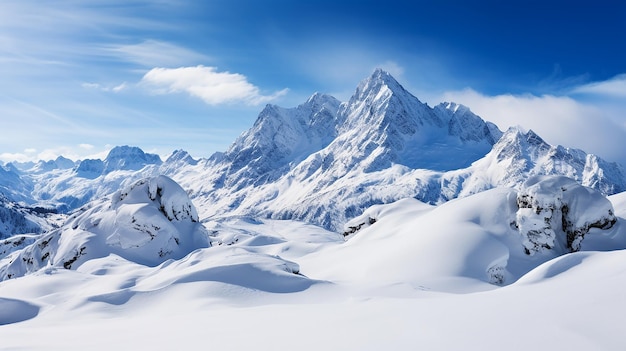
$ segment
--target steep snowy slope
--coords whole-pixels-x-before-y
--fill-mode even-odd
[[[32,181],[27,178],[22,176],[22,172],[12,164],[10,163],[4,166],[0,165],[0,194],[2,194],[10,200],[18,202],[21,201],[28,202],[32,202],[32,198],[31,194],[33,187]]]

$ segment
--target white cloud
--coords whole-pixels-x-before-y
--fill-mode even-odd
[[[78,144],[79,148],[86,150],[92,150],[94,147],[94,145],[84,143],[82,144]]]
[[[598,105],[580,102],[571,97],[546,95],[541,96],[529,95],[507,95],[488,96],[470,89],[459,91],[444,92],[439,101],[452,101],[466,105],[475,113],[483,118],[496,124],[500,129],[505,130],[511,126],[519,125],[526,129],[531,129],[544,138],[547,142],[573,148],[579,148],[598,155],[610,161],[616,161],[626,165],[626,155],[619,141],[626,140],[626,128],[616,123],[617,117],[613,115],[614,110]]]
[[[259,88],[250,83],[244,75],[227,72],[217,72],[216,68],[199,65],[194,67],[166,68],[154,68],[144,75],[140,83],[152,88],[155,93],[163,94],[184,92],[201,99],[208,104],[213,105],[241,102],[251,105],[256,105],[268,102],[286,94],[289,89],[284,89],[269,95],[262,95]]]
[[[33,148],[28,148],[24,150],[24,153],[31,154],[36,153],[37,151],[37,149]]]
[[[0,153],[0,161],[5,162],[23,162],[32,161],[33,159],[34,158],[23,153]]]
[[[626,98],[626,74],[621,74],[607,81],[595,82],[583,85],[573,89],[573,93],[577,93],[599,95],[622,98]]]

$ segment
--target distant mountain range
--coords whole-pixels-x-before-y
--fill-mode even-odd
[[[379,69],[359,84],[354,94],[347,102],[341,102],[331,96],[317,93],[293,109],[267,104],[251,128],[234,141],[228,150],[216,153],[207,159],[196,160],[183,150],[177,150],[165,161],[136,147],[120,146],[113,148],[105,160],[74,161],[61,157],[51,161],[34,163],[8,163],[0,168],[1,220],[0,236],[44,230],[40,220],[26,218],[16,207],[66,213],[85,205],[91,200],[104,198],[142,178],[167,174],[184,188],[197,207],[200,219],[241,215],[281,219],[297,219],[340,232],[345,223],[373,204],[389,203],[409,196],[434,205],[501,186],[517,188],[532,175],[564,175],[608,195],[626,190],[626,176],[621,166],[580,150],[550,145],[533,132],[513,127],[502,133],[493,123],[484,121],[467,107],[453,103],[443,103],[431,108],[406,91],[388,72]]]

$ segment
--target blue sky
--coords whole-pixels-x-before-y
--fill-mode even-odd
[[[624,1],[595,1],[584,6],[564,1],[292,1],[268,0],[264,1],[76,0],[0,0],[0,110],[1,122],[0,161],[50,159],[62,154],[72,158],[103,157],[113,145],[134,145],[164,156],[181,147],[196,157],[207,157],[215,151],[224,151],[241,132],[250,127],[265,104],[271,103],[286,107],[296,106],[316,91],[328,93],[346,101],[359,82],[379,66],[393,74],[410,92],[431,105],[450,100],[468,105],[475,112],[505,129],[512,124],[532,129],[551,142],[584,149],[614,161],[626,162],[626,8]]]

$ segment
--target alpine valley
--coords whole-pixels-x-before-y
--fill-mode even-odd
[[[447,101],[431,108],[409,93],[388,72],[378,69],[360,83],[346,103],[318,92],[296,108],[266,105],[252,127],[235,140],[228,150],[197,160],[181,149],[164,159],[131,146],[115,146],[104,160],[90,159],[76,161],[63,158],[35,163],[8,163],[0,166],[0,344],[2,349],[182,349],[206,344],[218,349],[336,349],[359,350],[402,349],[586,349],[623,350],[622,319],[626,312],[626,174],[622,166],[578,149],[551,145],[532,131],[515,125],[504,131],[476,115],[467,107]]]

